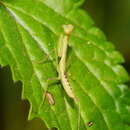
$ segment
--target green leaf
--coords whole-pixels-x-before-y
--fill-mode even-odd
[[[114,46],[109,42],[107,40],[105,36],[101,30],[94,26],[94,22],[88,14],[79,8],[79,5],[83,2],[78,0],[5,0],[1,0],[0,9],[0,62],[1,66],[9,65],[12,71],[14,82],[21,81],[23,85],[22,96],[23,99],[28,99],[31,105],[30,109],[29,120],[38,117],[45,121],[46,125],[50,128],[55,127],[61,130],[85,130],[89,129],[94,130],[129,130],[130,118],[129,120],[130,108],[130,92],[128,88],[124,83],[129,80],[128,74],[120,64],[125,61],[119,52],[115,50]],[[76,97],[77,102],[76,103],[66,95],[61,83],[47,79],[58,77],[56,61],[58,57],[54,50],[56,50],[58,39],[63,32],[62,25],[71,23],[74,27],[74,30],[71,35],[69,44],[69,48],[67,60],[67,66],[66,70],[68,79]],[[51,97],[55,104],[49,104],[45,95],[46,90],[52,95]]]

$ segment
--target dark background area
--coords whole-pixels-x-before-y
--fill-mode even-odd
[[[130,1],[128,0],[86,0],[85,4],[81,7],[85,9],[86,9],[94,20],[97,26],[103,30],[103,31],[106,35],[109,41],[112,41],[115,45],[118,50],[122,53],[125,58],[126,62],[123,64],[126,69],[130,74]],[[40,119],[35,119],[31,121],[27,121],[27,117],[29,109],[29,105],[28,101],[25,101],[21,100],[21,93],[22,85],[20,82],[16,83],[13,82],[11,74],[9,67],[5,67],[1,69],[0,70],[0,130],[47,130],[47,129],[44,124]]]

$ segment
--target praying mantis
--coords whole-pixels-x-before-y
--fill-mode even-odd
[[[72,89],[68,81],[66,74],[66,60],[68,45],[69,40],[71,32],[72,32],[74,27],[72,26],[74,25],[69,24],[68,25],[64,25],[62,26],[64,30],[64,33],[66,34],[62,34],[59,39],[58,46],[58,56],[60,59],[58,66],[59,79],[60,79],[64,89],[69,97],[73,98],[74,99],[75,97],[73,93]]]
[[[69,40],[71,32],[72,32],[74,27],[72,26],[74,25],[69,24],[68,25],[64,25],[62,26],[64,31],[64,34],[61,34],[59,39],[57,49],[58,47],[57,52],[58,57],[60,60],[57,65],[58,76],[59,74],[58,78],[54,78],[54,80],[60,80],[62,84],[64,89],[69,97],[73,99],[75,99],[75,97],[73,93],[72,89],[69,82],[67,78],[66,71],[66,60],[68,45]],[[46,92],[46,97],[50,105],[54,105],[54,99],[52,95],[51,94],[51,93]]]

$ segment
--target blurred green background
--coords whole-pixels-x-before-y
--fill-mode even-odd
[[[112,41],[115,45],[118,50],[122,53],[125,58],[126,62],[125,62],[124,66],[130,74],[130,0],[86,0],[85,4],[81,7],[87,10],[94,20],[97,26],[103,30],[107,37],[109,41]],[[28,101],[22,101],[21,98],[21,93],[22,85],[20,82],[16,83],[15,84],[12,80],[11,73],[9,67],[5,67],[5,68],[0,69],[0,130],[47,130],[47,129],[44,124],[40,119],[35,119],[31,121],[27,121],[27,117],[29,109],[29,105]]]

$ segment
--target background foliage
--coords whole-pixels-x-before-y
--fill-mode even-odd
[[[116,46],[118,50],[120,50],[124,56],[126,60],[126,62],[124,65],[129,72],[130,72],[130,52],[130,37],[129,39],[130,33],[130,1],[114,0],[86,0],[86,2],[83,6],[89,13],[93,18],[98,27],[100,27],[105,33],[110,41],[112,41]],[[26,101],[21,101],[20,96],[21,98],[21,83],[14,84],[12,80],[11,74],[9,68],[7,67],[0,70],[0,99],[0,130],[24,130],[22,129],[29,130],[41,130],[46,130],[45,126],[44,126],[42,121],[38,119],[32,120],[34,121],[27,122],[27,116],[29,108],[29,103]]]

